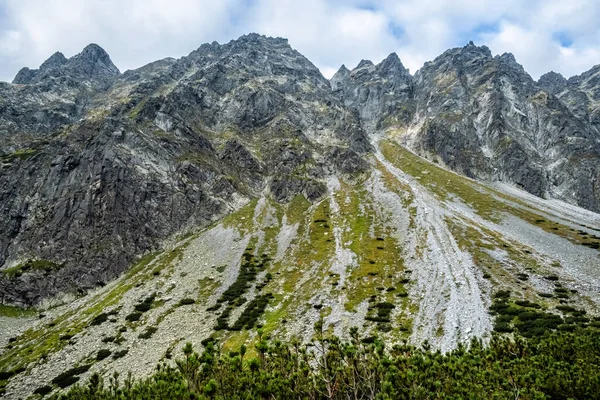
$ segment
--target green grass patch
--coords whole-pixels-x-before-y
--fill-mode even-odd
[[[347,291],[352,294],[344,305],[348,311],[354,311],[357,305],[371,296],[379,292],[378,288],[385,288],[392,287],[401,292],[405,292],[404,285],[409,281],[404,281],[405,277],[400,276],[405,270],[401,249],[396,242],[390,229],[375,208],[367,192],[362,186],[354,187],[342,182],[341,189],[335,196],[340,208],[341,221],[349,227],[343,231],[343,243],[351,243],[349,247],[358,257],[358,266],[351,268],[348,272]],[[391,290],[387,295],[388,300],[394,299]],[[390,185],[395,181],[390,178]]]
[[[32,317],[38,315],[38,311],[32,308],[23,308],[15,306],[7,305],[0,304],[0,316],[5,317],[17,318],[24,317]]]
[[[5,162],[11,162],[17,160],[26,160],[38,152],[36,151],[38,150],[27,148],[23,149],[19,149],[12,153],[1,156],[0,155],[0,159]]]
[[[451,196],[456,196],[471,207],[481,217],[496,223],[500,222],[503,213],[509,213],[552,234],[560,236],[576,244],[596,249],[600,249],[600,237],[581,231],[574,230],[565,225],[555,222],[540,214],[521,200],[500,192],[492,188],[437,166],[414,154],[403,147],[389,140],[382,140],[380,144],[381,151],[386,159],[404,172],[418,179],[420,183],[426,187],[440,200],[449,200]]]
[[[19,277],[25,273],[35,271],[43,271],[47,273],[58,270],[64,266],[64,264],[55,263],[55,262],[47,260],[35,260],[31,259],[12,267],[5,269],[1,271],[6,277],[11,278],[15,278]]]

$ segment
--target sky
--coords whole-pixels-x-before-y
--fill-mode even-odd
[[[534,79],[551,70],[569,77],[584,72],[600,62],[600,0],[590,0],[299,0],[0,0],[0,81],[11,81],[19,69],[25,66],[34,69],[57,50],[69,57],[75,55],[90,43],[96,43],[104,48],[122,72],[162,58],[184,56],[206,42],[224,43],[250,32],[288,38],[291,46],[306,56],[329,78],[343,64],[352,69],[363,58],[378,62],[394,51],[413,75],[427,61],[432,60],[449,48],[463,46],[470,41],[489,47],[494,55],[510,51]]]

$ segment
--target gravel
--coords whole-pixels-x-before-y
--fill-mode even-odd
[[[411,339],[412,343],[418,345],[426,339],[434,348],[445,352],[453,349],[460,343],[467,343],[474,337],[485,338],[491,330],[491,320],[486,308],[490,300],[480,289],[481,273],[474,264],[470,255],[459,248],[446,223],[445,218],[451,215],[448,210],[413,178],[405,174],[386,160],[377,147],[376,156],[389,172],[401,182],[410,186],[414,197],[412,206],[416,207],[416,227],[407,238],[408,242],[406,264],[413,272],[414,283],[410,287],[411,298],[415,299],[419,307],[414,317]]]

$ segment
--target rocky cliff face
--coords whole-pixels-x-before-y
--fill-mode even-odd
[[[376,67],[365,61],[350,73],[343,67],[332,80],[332,89],[351,107],[357,109],[368,126],[394,131],[407,146],[421,155],[434,160],[470,177],[488,180],[509,182],[535,195],[561,199],[595,211],[600,210],[600,185],[598,178],[600,171],[600,136],[596,122],[599,73],[596,68],[580,76],[566,80],[558,74],[548,73],[536,83],[509,53],[493,57],[489,49],[469,43],[466,47],[449,50],[431,62],[426,63],[412,78],[404,69],[398,69],[387,79],[382,79],[380,71],[397,58],[393,54]],[[394,100],[383,100],[372,93],[384,92]],[[383,106],[394,102],[392,107]]]
[[[13,85],[3,85],[2,101],[8,104],[0,108],[8,141],[2,148],[2,171],[0,175],[0,228],[5,233],[0,240],[0,262],[5,269],[0,280],[1,301],[34,304],[47,296],[99,286],[119,275],[132,261],[135,255],[148,251],[168,236],[212,223],[267,189],[279,201],[289,201],[299,193],[314,201],[325,194],[324,176],[335,172],[354,173],[367,167],[359,155],[370,148],[359,119],[331,94],[329,83],[309,61],[289,46],[286,40],[249,35],[224,45],[207,44],[179,60],[166,59],[121,75],[101,48],[91,44],[80,54],[67,60],[57,52],[37,70],[20,70]]]
[[[110,86],[119,75],[119,71],[105,51],[95,44],[91,44],[80,53],[67,60],[60,52],[55,53],[36,70],[25,68],[19,71],[12,84],[0,83],[0,135],[4,141],[1,152],[6,153],[22,147],[22,142],[57,132],[63,126],[75,123],[95,107],[93,101]]]
[[[396,54],[392,53],[376,67],[371,61],[364,60],[354,69],[350,71],[344,66],[331,78],[331,86],[333,91],[344,103],[348,107],[358,110],[361,118],[367,129],[374,131],[392,123],[401,124],[408,122],[413,114],[413,94],[412,78]]]

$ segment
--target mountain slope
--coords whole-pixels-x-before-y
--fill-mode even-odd
[[[566,82],[555,76],[547,75],[537,84],[515,60],[511,53],[493,57],[486,46],[477,47],[472,42],[466,46],[449,50],[425,65],[412,78],[396,60],[399,70],[391,79],[383,79],[380,69],[386,70],[391,61],[397,58],[393,54],[377,66],[366,61],[352,71],[345,73],[345,67],[332,78],[332,89],[351,107],[355,107],[368,123],[378,129],[390,129],[403,131],[402,142],[420,155],[439,162],[467,176],[489,181],[501,181],[513,184],[537,196],[560,199],[594,211],[600,211],[599,182],[600,134],[591,114],[587,116],[588,102],[592,108],[595,78],[594,70],[569,80],[572,89],[560,94],[559,90]],[[392,100],[381,99],[381,93]]]
[[[147,255],[119,279],[71,303],[46,312],[34,328],[16,337],[0,357],[3,370],[28,364],[28,370],[9,381],[8,396],[24,395],[74,365],[94,364],[82,377],[97,371],[115,370],[141,376],[150,373],[158,361],[177,356],[184,341],[191,341],[197,346],[209,336],[220,338],[226,349],[254,339],[256,332],[249,327],[260,322],[265,332],[280,337],[310,339],[315,320],[324,315],[326,326],[345,338],[350,327],[357,326],[365,333],[382,335],[392,342],[406,339],[418,344],[427,339],[436,348],[448,350],[475,337],[489,338],[493,318],[488,312],[494,293],[509,289],[513,300],[537,303],[546,311],[562,315],[556,308],[564,302],[593,314],[600,312],[598,257],[600,216],[563,203],[538,199],[514,188],[485,186],[425,161],[388,139],[375,143],[376,152],[368,160],[373,169],[351,179],[330,179],[326,197],[312,205],[299,195],[286,205],[278,203],[268,193],[204,230],[172,242],[163,252]],[[95,361],[98,350],[107,349],[113,354],[128,350],[124,356]],[[555,288],[573,290],[565,298]],[[265,308],[253,308],[262,299]],[[386,314],[385,303],[394,306]],[[143,310],[134,322],[135,310]]]
[[[30,116],[27,103],[15,102],[25,119],[19,127],[27,136],[12,135],[18,144],[5,146],[0,177],[1,229],[8,234],[0,238],[0,262],[6,268],[0,279],[3,301],[32,305],[60,293],[93,288],[117,277],[133,260],[135,255],[148,251],[173,234],[209,224],[243,205],[266,188],[280,201],[287,201],[300,193],[313,202],[325,193],[324,175],[331,172],[352,173],[367,167],[360,157],[370,146],[358,119],[331,95],[328,82],[311,63],[288,45],[286,40],[249,35],[225,45],[204,45],[179,61],[166,60],[111,78],[110,85],[94,91],[81,110],[59,118],[53,115],[47,125],[51,133],[44,135]],[[30,80],[20,77],[15,81],[32,84],[8,86],[8,92],[41,90],[47,86],[60,101],[76,103],[80,95],[96,87],[98,74],[104,86],[108,60],[105,56],[94,57],[93,68],[81,61],[90,53],[89,48],[54,69],[54,55]],[[74,88],[61,79],[73,69],[90,78]],[[28,267],[36,260],[43,262],[39,269]]]

